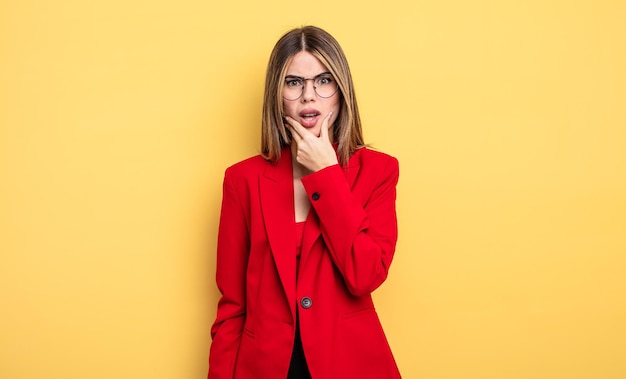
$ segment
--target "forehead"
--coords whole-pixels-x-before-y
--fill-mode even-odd
[[[321,73],[329,71],[327,68],[320,60],[310,53],[306,51],[302,51],[293,56],[291,61],[287,68],[286,73],[288,75],[292,75],[306,77],[313,77]]]

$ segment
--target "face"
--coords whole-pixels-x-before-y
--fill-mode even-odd
[[[331,128],[328,135],[332,136],[332,126],[338,115],[340,103],[340,91],[338,90],[331,96],[327,98],[321,97],[315,92],[313,80],[306,80],[304,86],[304,90],[301,97],[295,100],[288,100],[283,97],[283,106],[285,114],[298,122],[316,136],[320,136],[323,119],[332,111],[333,113],[329,121]],[[286,71],[286,77],[314,78],[321,74],[330,72],[317,58],[307,51],[302,51],[294,56]]]

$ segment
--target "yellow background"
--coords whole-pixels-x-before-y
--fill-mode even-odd
[[[269,52],[280,35],[292,27],[313,23],[333,33],[344,47],[353,71],[368,143],[401,159],[398,207],[401,236],[389,280],[374,296],[403,377],[411,379],[626,378],[626,3],[622,1],[412,1],[387,1],[372,6],[360,1],[291,2],[275,0],[240,2],[185,0],[1,1],[0,9],[0,379],[50,378],[61,379],[200,379],[206,375],[210,325],[215,313],[214,254],[223,170],[232,163],[258,152],[263,79]]]

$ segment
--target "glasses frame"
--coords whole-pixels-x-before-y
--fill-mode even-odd
[[[289,75],[285,76],[285,85],[290,79],[292,80],[296,79],[302,81],[301,92],[299,96],[292,99],[285,97],[283,90],[283,98],[288,101],[294,101],[299,99],[303,96],[305,89],[307,81],[313,81],[313,88],[316,95],[323,99],[329,98],[333,96],[338,92],[339,86],[332,73],[328,72],[324,72],[317,75],[312,78],[306,78],[294,75]],[[322,96],[317,92],[317,88],[315,84],[316,80],[325,76],[329,76],[335,83],[335,91],[331,95],[327,96]]]

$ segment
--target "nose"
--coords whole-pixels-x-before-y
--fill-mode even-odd
[[[303,90],[302,96],[302,100],[306,102],[313,100],[314,100],[316,95],[314,87],[314,82],[311,80],[305,80]]]

